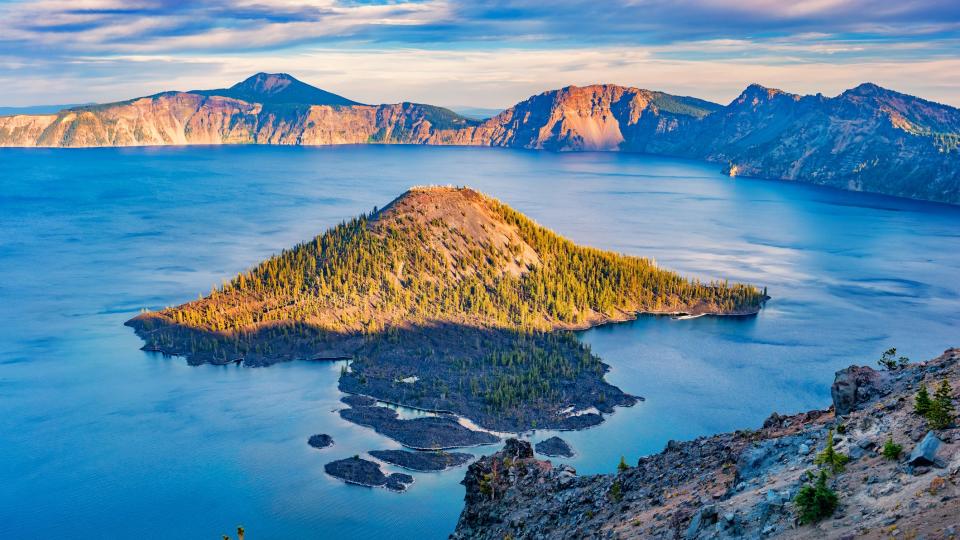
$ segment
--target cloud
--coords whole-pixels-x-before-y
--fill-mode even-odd
[[[866,80],[949,103],[960,104],[957,58],[960,54],[960,2],[923,0],[894,3],[887,0],[608,0],[555,0],[547,7],[540,1],[396,0],[215,0],[184,2],[177,0],[51,0],[0,2],[0,77],[5,105],[121,99],[173,88],[186,89],[224,86],[257,71],[287,71],[325,88],[367,102],[410,100],[489,106],[503,106],[541,90],[571,84],[609,81],[728,101],[751,81],[799,92],[835,93]]]

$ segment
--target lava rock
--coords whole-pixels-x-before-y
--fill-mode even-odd
[[[326,448],[334,444],[333,438],[329,435],[325,434],[316,434],[311,436],[308,440],[308,444],[312,447],[319,449]]]
[[[878,388],[882,375],[872,368],[864,366],[851,366],[836,373],[835,380],[831,388],[831,394],[836,414],[841,417],[858,408],[859,405],[867,401],[879,393]]]
[[[440,471],[464,465],[473,458],[472,454],[451,452],[414,452],[402,450],[375,450],[368,453],[372,456],[388,463],[419,472],[431,472]]]
[[[387,476],[383,474],[378,464],[355,456],[353,457],[339,460],[326,464],[324,468],[327,473],[348,483],[370,487],[375,487],[384,486],[387,480]]]
[[[438,450],[461,447],[465,447],[496,443],[500,438],[487,432],[475,431],[463,426],[453,416],[439,416],[423,417],[406,420],[398,418],[397,412],[391,408],[379,406],[359,406],[340,410],[339,413],[342,418],[356,424],[373,428],[377,432],[392,439],[409,448],[420,450]]]
[[[574,452],[566,441],[558,437],[554,436],[538,443],[535,446],[536,452],[550,457],[564,457],[568,458],[573,456]]]

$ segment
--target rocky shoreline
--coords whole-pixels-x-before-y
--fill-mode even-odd
[[[367,453],[377,459],[400,467],[418,472],[438,472],[443,471],[461,466],[473,459],[473,455],[465,453],[436,451],[432,452],[412,452],[404,450],[372,450]]]
[[[355,424],[371,428],[382,435],[388,437],[409,448],[416,450],[443,450],[492,444],[500,441],[499,437],[484,431],[474,431],[460,424],[454,416],[444,415],[405,419],[399,418],[397,411],[387,407],[377,405],[373,399],[362,396],[348,396],[341,399],[351,407],[339,410],[340,417]]]
[[[956,538],[960,525],[960,434],[956,421],[946,429],[933,430],[926,419],[914,412],[914,397],[922,384],[931,389],[945,379],[955,388],[960,387],[960,349],[950,349],[934,360],[889,371],[853,366],[837,373],[832,389],[833,407],[787,416],[773,413],[759,430],[744,430],[682,442],[670,441],[661,453],[643,458],[614,474],[579,476],[572,467],[536,459],[529,443],[510,438],[502,451],[470,464],[463,483],[466,487],[465,506],[452,538],[522,539],[605,538],[719,539],[724,538]],[[834,451],[848,460],[831,474],[824,485],[839,498],[835,511],[813,524],[800,524],[796,494],[811,483],[808,473],[816,473],[823,467],[817,463],[833,437]],[[899,456],[885,455],[886,442],[903,447]]]

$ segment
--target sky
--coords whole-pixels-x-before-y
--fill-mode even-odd
[[[795,92],[832,94],[868,82],[960,107],[960,0],[587,0],[517,1],[424,0],[420,1],[324,0],[0,0],[0,106],[114,101],[163,91],[226,87],[256,72],[285,72],[321,88],[366,103],[413,101],[449,106],[503,108],[536,93],[573,84],[612,83],[699,97],[729,103],[751,82]]]

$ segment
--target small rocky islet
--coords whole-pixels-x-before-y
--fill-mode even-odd
[[[377,463],[363,459],[358,456],[347,458],[327,463],[324,467],[326,473],[347,483],[368,487],[384,487],[390,490],[400,492],[405,491],[414,480],[413,476],[403,473],[393,473],[388,475],[384,474]]]
[[[332,436],[325,434],[315,434],[309,437],[308,442],[309,446],[317,449],[321,449],[326,448],[332,446],[334,442]]]
[[[375,450],[367,452],[372,456],[382,461],[407,469],[419,472],[437,472],[461,466],[473,459],[473,455],[465,453],[436,451],[432,452],[414,452],[403,450]]]
[[[559,437],[554,436],[537,443],[536,443],[534,447],[537,453],[550,457],[563,457],[568,458],[573,457],[574,453],[572,449],[567,442]]]

